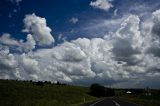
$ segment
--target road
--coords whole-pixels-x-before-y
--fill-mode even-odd
[[[83,105],[86,106],[141,106],[133,103],[131,103],[118,99],[119,98],[106,98],[104,99],[103,99],[99,101],[89,104]]]

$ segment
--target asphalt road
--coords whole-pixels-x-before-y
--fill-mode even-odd
[[[106,98],[104,99],[103,99],[99,101],[89,104],[83,105],[86,106],[141,106],[133,103],[131,103],[118,99],[119,98]]]

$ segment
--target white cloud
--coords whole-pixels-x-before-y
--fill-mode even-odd
[[[72,17],[69,21],[70,22],[73,24],[75,24],[80,20],[76,17]]]
[[[152,18],[153,16],[153,20],[156,24],[156,22],[160,22],[160,10],[157,10],[151,14],[153,15]]]
[[[19,46],[19,42],[16,40],[11,38],[11,35],[7,33],[3,34],[0,38],[0,43],[7,45],[10,45]]]
[[[54,44],[54,39],[51,33],[52,29],[47,26],[46,19],[44,18],[39,17],[34,14],[29,14],[31,15],[26,15],[25,20],[24,18],[25,29],[22,31],[26,32],[31,33],[34,39],[38,44],[39,45],[43,46],[52,44],[53,42]]]
[[[114,6],[109,2],[111,1],[107,0],[95,0],[97,1],[92,1],[90,2],[90,6],[94,7],[95,8],[101,9],[107,11]]]
[[[27,41],[25,42],[22,41],[20,42],[21,46],[20,46],[22,49],[23,50],[26,52],[30,51],[34,49],[35,49],[36,43],[32,35],[30,34],[28,34],[27,37]]]
[[[14,56],[11,54],[10,54],[8,50],[4,49],[5,50],[1,50],[1,52],[0,57],[1,55],[0,60],[1,64],[0,62],[1,66],[2,70],[4,68],[13,68],[15,65],[16,61],[14,60]]]
[[[37,61],[31,57],[25,54],[23,54],[17,57],[19,64],[19,68],[21,69],[19,73],[20,73],[21,76],[22,74],[22,78],[27,79],[40,80],[42,79],[38,77],[40,77],[39,72],[40,74],[40,70],[38,65],[38,61]]]
[[[0,75],[0,79],[16,78],[14,74],[15,69],[17,65],[17,61],[15,60],[15,56],[13,54],[9,53],[9,51],[10,53],[9,48],[2,46],[0,46],[0,68],[1,66]]]
[[[153,13],[153,19],[141,22],[142,21],[138,16],[134,15],[129,16],[121,23],[119,28],[114,32],[105,36],[104,38],[94,38],[90,39],[86,38],[80,38],[71,41],[67,41],[63,43],[48,49],[47,48],[39,49],[35,51],[31,51],[35,46],[35,40],[33,31],[32,35],[28,35],[27,40],[25,43],[29,48],[29,52],[23,54],[13,53],[15,54],[10,53],[9,48],[4,47],[10,43],[3,43],[0,53],[5,55],[0,55],[0,64],[4,71],[0,71],[1,78],[17,78],[22,79],[45,80],[49,80],[54,82],[59,81],[69,83],[84,84],[88,83],[99,82],[107,85],[110,84],[115,86],[124,87],[142,87],[146,86],[145,82],[149,81],[156,82],[160,75],[160,43],[159,34],[158,30],[153,28],[159,28],[159,14],[157,11]],[[19,41],[10,38],[9,36],[6,41],[13,42],[10,45],[15,45],[19,45]],[[31,26],[33,22],[28,21],[29,26],[28,30],[32,30]],[[145,26],[148,22],[153,23]],[[155,23],[154,20],[158,20]],[[24,43],[22,41],[21,45]]]
[[[11,38],[11,35],[7,33],[3,34],[0,38],[0,44],[7,45],[11,48],[12,48],[16,49],[16,47],[18,51],[19,49],[21,52],[25,51],[26,52],[30,51],[35,48],[36,43],[32,36],[33,35],[28,34],[30,35],[27,35],[27,38],[25,43],[23,40],[21,40],[19,41],[13,38]]]

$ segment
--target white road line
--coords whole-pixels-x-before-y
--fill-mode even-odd
[[[101,100],[96,102],[88,106],[93,106],[100,102],[104,100],[104,99]]]
[[[115,104],[116,106],[120,106],[116,101],[112,100]]]
[[[140,105],[129,101],[124,100],[121,98],[113,97],[116,98],[122,101],[127,103],[132,104],[139,106],[143,106],[144,105]]]

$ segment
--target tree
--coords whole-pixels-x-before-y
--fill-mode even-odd
[[[115,96],[115,90],[111,88],[106,88],[106,96]]]
[[[38,81],[37,83],[36,81],[36,85],[40,86],[44,86],[44,83],[42,81]]]
[[[105,96],[105,87],[100,85],[101,84],[95,84],[97,83],[93,84],[90,86],[90,93],[92,96],[101,97]]]

